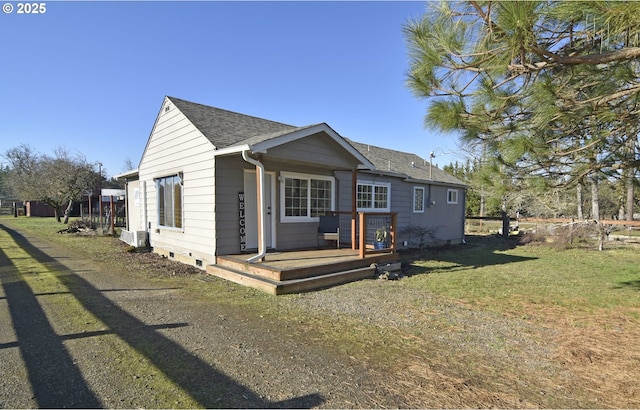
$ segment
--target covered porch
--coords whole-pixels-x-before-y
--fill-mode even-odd
[[[363,255],[357,250],[346,248],[324,248],[322,249],[302,250],[267,253],[260,262],[248,262],[248,254],[225,255],[217,257],[217,264],[207,266],[208,273],[243,285],[259,289],[275,295],[308,291],[376,276],[376,266],[398,261],[398,255],[389,249]]]

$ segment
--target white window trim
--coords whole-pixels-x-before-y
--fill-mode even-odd
[[[336,185],[335,178],[331,176],[289,172],[285,171],[281,171],[279,180],[280,184],[280,222],[283,223],[308,222],[318,222],[320,217],[302,216],[285,216],[285,184],[284,182],[285,178],[306,179],[310,181],[312,179],[330,181],[331,183],[331,211],[335,211]],[[311,202],[310,197],[311,191],[309,188],[308,197],[308,206],[311,207]],[[309,213],[311,210],[309,207],[308,209]]]
[[[426,191],[424,187],[420,187],[416,186],[413,189],[413,212],[416,213],[424,213],[425,211],[425,197]],[[419,190],[423,191],[422,192],[422,209],[418,210],[415,205],[416,205],[416,192]]]
[[[447,204],[458,204],[458,202],[459,194],[458,189],[448,189],[447,192]],[[455,201],[451,200],[450,201],[451,196],[450,194],[452,193],[455,192]]]
[[[158,228],[162,228],[164,230],[180,232],[184,232],[185,228],[184,207],[184,178],[180,172],[176,173],[167,175],[160,177],[154,179],[156,190],[156,210],[157,216],[156,221]],[[178,227],[163,225],[160,224],[160,201],[164,199],[160,199],[159,180],[176,176],[179,178],[181,187],[182,185],[181,194],[181,214],[180,216],[182,224],[182,227]]]
[[[391,206],[391,183],[387,182],[380,182],[368,180],[358,180],[356,185],[368,185],[374,187],[378,186],[382,186],[387,187],[387,192],[388,196],[387,201],[387,208],[371,208],[373,207],[366,208],[362,208],[358,207],[357,210],[359,212],[390,212]],[[372,200],[375,200],[375,188],[373,191],[373,196]]]

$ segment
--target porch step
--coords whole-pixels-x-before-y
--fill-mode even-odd
[[[266,260],[258,263],[247,263],[246,256],[242,257],[235,255],[218,256],[216,266],[277,282],[316,277],[335,273],[355,270],[369,266],[373,263],[379,264],[397,261],[398,255],[394,253],[382,253],[368,256],[365,260],[358,258],[357,253],[346,250],[294,251],[266,255]]]
[[[208,265],[206,269],[207,273],[242,285],[251,287],[276,295],[303,292],[350,282],[374,276],[376,272],[376,267],[367,267],[326,274],[305,278],[278,281],[231,268],[217,265]]]

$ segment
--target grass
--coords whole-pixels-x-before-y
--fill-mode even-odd
[[[263,317],[287,330],[287,337],[304,338],[306,343],[333,354],[370,364],[372,375],[379,374],[381,378],[396,378],[399,396],[416,398],[412,407],[527,407],[637,407],[640,403],[640,391],[631,383],[638,378],[640,327],[640,275],[637,256],[638,248],[613,246],[600,253],[591,249],[560,249],[542,244],[522,245],[492,237],[470,236],[468,244],[430,251],[411,257],[407,278],[389,283],[387,288],[399,293],[397,309],[414,308],[414,314],[430,320],[428,327],[409,330],[367,322],[347,314],[335,314],[303,308],[294,303],[297,295],[277,297],[220,280],[203,282],[196,280],[201,274],[190,277],[173,277],[155,266],[131,264],[118,238],[56,234],[63,226],[48,218],[12,218],[10,222],[72,250],[85,257],[127,273],[179,284],[191,297],[230,307],[258,321]],[[479,313],[486,312],[550,328],[559,336],[551,341],[534,334],[523,335],[546,349],[553,349],[553,362],[543,365],[559,370],[557,377],[525,366],[532,358],[515,343],[488,322],[487,331],[495,334],[489,346],[476,346],[469,327],[432,314],[422,298],[431,295]],[[504,351],[517,358],[507,363],[497,363],[495,358],[485,353]],[[345,285],[355,292],[372,285],[369,280]],[[455,337],[459,346],[449,347],[445,341]],[[173,401],[155,405],[174,407]],[[525,368],[515,365],[519,359]],[[521,405],[514,397],[524,399]],[[77,310],[71,303],[69,310]]]
[[[66,335],[78,335],[104,332],[109,328],[85,308],[73,294],[64,282],[64,272],[60,272],[46,264],[38,262],[12,240],[8,234],[0,229],[0,247],[18,274],[35,295],[47,299],[47,303],[42,305],[46,310],[47,321],[57,336],[62,338]],[[109,362],[110,366],[117,369],[122,376],[120,382],[106,387],[113,391],[129,389],[134,384],[141,391],[152,386],[159,401],[158,407],[197,407],[198,403],[191,398],[186,392],[179,389],[142,355],[110,332],[93,337],[89,358],[86,357],[86,349],[78,348],[79,343],[73,341],[67,342],[66,347],[80,363],[94,361],[98,357]],[[91,244],[86,247],[80,246],[88,257],[110,248],[103,246],[113,238],[91,238],[75,239],[55,233],[59,227],[52,219],[30,219],[22,218],[15,221],[18,225],[37,232],[41,237],[54,240],[59,243],[70,245]],[[153,383],[148,383],[148,377],[153,377]]]
[[[560,309],[566,314],[573,312],[593,313],[603,309],[629,309],[640,306],[640,287],[638,281],[640,277],[637,266],[637,248],[616,247],[600,252],[588,249],[576,249],[560,250],[547,246],[522,246],[510,249],[501,249],[503,242],[497,240],[488,244],[479,244],[472,241],[463,249],[433,253],[431,258],[413,261],[411,273],[415,274],[411,279],[415,287],[427,288],[437,293],[503,313],[517,315],[528,314],[532,306],[541,305]]]

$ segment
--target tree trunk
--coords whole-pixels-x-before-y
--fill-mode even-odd
[[[628,221],[633,221],[634,207],[634,180],[633,173],[631,173],[627,181],[627,187],[626,210],[627,208],[626,219]]]
[[[630,165],[625,170],[625,180],[627,190],[626,205],[626,221],[633,221],[634,205],[634,185],[636,169]],[[635,158],[635,151],[637,139],[637,128],[635,129],[635,133],[630,133],[628,128],[626,128],[626,136],[628,140],[627,148],[628,150],[628,163],[632,164]],[[634,134],[634,137],[630,136]]]
[[[66,224],[68,224],[70,214],[73,204],[73,200],[69,200],[67,207],[64,213],[64,219],[63,223]]]
[[[598,239],[599,237],[598,244],[598,248],[599,252],[604,250],[604,243],[607,235],[606,234],[605,227],[599,223],[597,224],[598,232]]]
[[[599,206],[598,182],[594,177],[591,181],[591,197],[592,207],[591,218],[597,221],[600,219]]]
[[[577,186],[576,192],[577,210],[577,217],[580,221],[584,219],[583,204],[583,183],[579,182]]]

